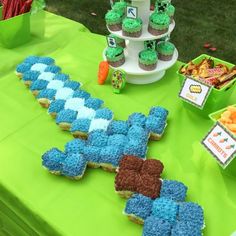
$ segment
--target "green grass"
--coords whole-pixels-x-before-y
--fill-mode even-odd
[[[171,39],[178,49],[180,54],[179,59],[183,61],[188,61],[203,53],[207,53],[211,55],[236,64],[236,46],[235,42],[236,38],[236,32],[235,28],[236,17],[234,5],[235,5],[235,0],[229,0],[225,1],[219,0],[196,0],[192,1],[186,0],[172,0],[173,5],[176,7],[176,16],[175,14],[176,27],[171,37]],[[106,35],[108,32],[105,25],[104,16],[107,11],[110,7],[110,0],[47,0],[47,9],[52,12],[61,15],[79,22],[83,24],[93,32],[96,33]],[[202,47],[205,42],[210,42],[213,46],[217,48],[217,52],[210,52]],[[95,12],[98,16],[92,16],[91,12]]]

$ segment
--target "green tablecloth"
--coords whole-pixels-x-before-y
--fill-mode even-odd
[[[34,54],[51,56],[56,59],[56,63],[62,67],[64,72],[70,74],[72,79],[82,82],[85,89],[95,97],[103,99],[106,106],[114,111],[116,119],[125,119],[133,112],[142,112],[146,114],[151,106],[156,105],[164,106],[170,111],[169,122],[165,135],[160,142],[149,142],[148,157],[155,157],[161,160],[165,166],[163,178],[181,180],[189,187],[187,200],[200,203],[204,208],[206,225],[203,235],[212,236],[227,236],[236,230],[235,218],[236,214],[236,192],[234,188],[236,183],[236,176],[224,173],[216,162],[201,146],[200,141],[212,125],[211,121],[187,112],[178,98],[179,84],[175,71],[181,66],[179,62],[167,72],[165,77],[159,82],[148,85],[127,85],[123,93],[119,95],[113,94],[110,84],[100,86],[96,83],[98,63],[102,60],[102,52],[105,46],[106,42],[104,37],[90,33],[80,24],[46,12],[46,22],[45,39],[34,36],[31,42],[14,50],[0,49],[0,210],[0,233],[9,231],[7,224],[11,225],[11,218],[16,224],[16,228],[11,230],[13,235],[38,235],[55,235],[59,233],[65,235],[96,236],[141,236],[142,227],[131,222],[122,214],[126,202],[114,192],[114,175],[100,170],[89,169],[82,180],[78,182],[48,174],[41,166],[41,155],[48,149],[54,146],[61,148],[72,136],[68,133],[61,131],[47,113],[45,109],[41,108],[30,92],[25,87],[14,75],[14,69],[26,56]],[[231,98],[230,103],[235,103],[236,95]],[[236,164],[234,160],[232,166]]]

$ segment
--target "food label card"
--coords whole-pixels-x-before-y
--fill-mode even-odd
[[[136,7],[131,6],[127,6],[126,11],[126,15],[129,19],[130,18],[136,19],[138,16],[138,8]]]
[[[179,95],[180,98],[197,107],[200,109],[203,109],[209,95],[210,95],[212,88],[212,87],[205,84],[190,77],[186,77],[180,92]]]
[[[226,168],[229,163],[233,160],[236,154],[236,138],[225,128],[224,128],[218,121],[203,140],[202,143],[207,150],[214,156],[223,168]]]
[[[107,43],[109,47],[111,47],[116,48],[117,46],[115,38],[111,37],[112,36],[107,36]]]

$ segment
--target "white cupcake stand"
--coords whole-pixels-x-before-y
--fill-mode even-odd
[[[158,60],[157,69],[150,71],[146,71],[140,68],[138,64],[138,53],[144,49],[144,41],[158,39],[166,36],[171,34],[175,27],[175,22],[171,23],[168,32],[164,34],[157,36],[152,35],[148,31],[148,25],[150,13],[150,0],[132,0],[132,6],[138,7],[138,16],[143,20],[143,24],[142,35],[138,38],[123,36],[121,31],[112,31],[108,29],[110,33],[116,35],[117,37],[125,39],[127,46],[125,50],[125,62],[121,67],[115,67],[109,66],[114,69],[123,69],[126,73],[126,78],[128,83],[135,84],[147,84],[155,82],[161,79],[165,74],[166,70],[174,65],[178,58],[178,53],[177,49],[175,49],[173,57],[171,61],[164,61]],[[104,59],[106,58],[105,55],[105,48],[103,55]]]

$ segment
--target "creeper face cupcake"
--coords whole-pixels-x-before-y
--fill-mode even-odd
[[[108,47],[106,50],[105,54],[108,62],[111,66],[116,67],[118,67],[124,64],[125,62],[125,60],[124,51],[122,47],[118,47],[114,48]]]
[[[149,49],[148,49],[141,51],[139,54],[139,67],[144,70],[148,71],[152,71],[152,70],[156,69],[157,65],[158,56],[157,55],[156,51]]]
[[[122,23],[122,33],[124,36],[133,37],[140,37],[142,33],[142,22],[141,18],[134,19],[130,18],[125,18]]]

